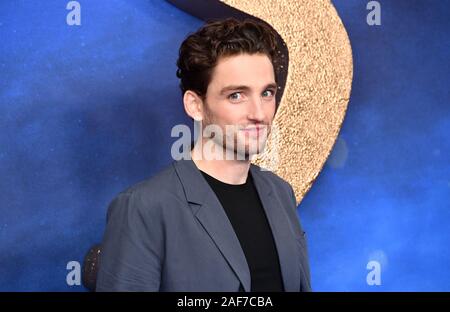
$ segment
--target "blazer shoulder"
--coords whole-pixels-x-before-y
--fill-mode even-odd
[[[171,163],[155,173],[155,174],[144,180],[138,182],[124,189],[116,195],[116,198],[124,196],[139,198],[141,202],[149,204],[154,203],[160,203],[169,200],[169,198],[177,195],[177,186],[179,181],[172,164]]]

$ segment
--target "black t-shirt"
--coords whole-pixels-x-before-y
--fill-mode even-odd
[[[272,232],[253,181],[250,170],[248,174],[247,180],[244,184],[236,185],[225,183],[201,171],[201,172],[215,193],[223,207],[239,240],[249,266],[251,277],[251,291],[284,291],[278,255],[273,237]]]

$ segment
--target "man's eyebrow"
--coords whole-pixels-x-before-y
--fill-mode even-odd
[[[245,85],[230,85],[221,89],[220,94],[221,95],[222,95],[227,92],[233,90],[246,90],[246,91],[250,90],[250,87]],[[277,89],[277,83],[268,83],[264,88],[264,90],[274,88],[272,89]]]

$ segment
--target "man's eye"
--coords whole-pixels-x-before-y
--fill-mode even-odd
[[[241,99],[241,94],[240,92],[236,92],[231,94],[227,97],[232,100],[237,100]]]
[[[263,92],[263,96],[265,97],[269,97],[274,95],[274,91],[272,90],[266,90]]]

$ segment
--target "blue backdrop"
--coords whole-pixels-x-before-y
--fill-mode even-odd
[[[175,72],[178,47],[186,35],[203,23],[162,0],[81,0],[81,26],[67,26],[66,0],[20,1],[0,1],[0,291],[54,290],[83,291],[83,286],[69,286],[66,282],[67,262],[81,261],[90,246],[100,241],[104,230],[107,205],[117,193],[126,187],[150,176],[170,163],[171,129],[175,124],[191,124],[183,110]],[[340,136],[326,165],[310,191],[298,208],[308,239],[311,262],[313,288],[318,291],[450,290],[450,237],[448,229],[450,218],[450,125],[449,64],[450,46],[449,23],[450,1],[398,0],[381,1],[382,25],[370,27],[366,22],[366,0],[333,0],[349,34],[354,55],[354,80],[348,111]],[[381,285],[370,286],[366,281],[368,261],[377,261],[381,266]]]

